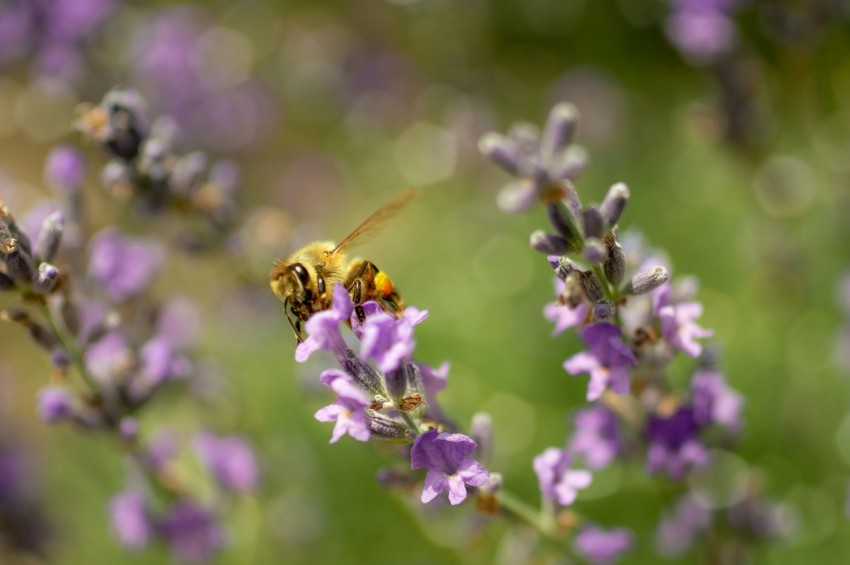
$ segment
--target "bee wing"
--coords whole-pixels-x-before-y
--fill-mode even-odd
[[[364,237],[375,233],[382,225],[385,221],[389,219],[398,212],[412,200],[418,193],[418,189],[408,189],[391,201],[380,208],[371,215],[339,243],[334,248],[330,253],[335,253],[351,247],[357,243],[362,243]]]

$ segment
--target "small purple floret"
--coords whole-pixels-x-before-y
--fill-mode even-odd
[[[489,482],[489,474],[482,465],[470,457],[476,447],[476,443],[470,438],[462,434],[439,433],[435,430],[430,430],[418,437],[411,451],[411,465],[413,469],[428,469],[421,497],[423,503],[429,502],[443,492],[448,492],[449,502],[453,505],[460,504],[467,496],[466,485],[481,487]]]
[[[544,499],[555,500],[561,505],[566,506],[571,505],[577,497],[577,491],[586,488],[591,484],[592,479],[591,472],[571,469],[572,461],[571,455],[568,451],[555,448],[548,448],[541,454],[534,458],[533,465],[538,478],[541,493]]]

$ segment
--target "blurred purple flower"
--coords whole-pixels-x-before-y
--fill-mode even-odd
[[[713,63],[722,55],[730,51],[734,46],[737,39],[737,31],[732,19],[723,14],[713,13],[693,13],[685,12],[671,15],[667,20],[665,28],[669,39],[690,62],[696,65],[704,65]]]
[[[120,331],[111,331],[85,350],[84,360],[86,367],[91,375],[101,383],[109,383],[125,375],[132,365],[133,353]]]
[[[334,403],[319,410],[314,414],[317,420],[323,422],[336,422],[330,443],[334,443],[346,434],[359,441],[368,441],[370,435],[370,425],[364,410],[370,406],[369,398],[362,390],[354,385],[351,378],[343,372],[329,368],[321,374],[320,380],[337,394],[337,398]]]
[[[238,436],[226,436],[220,437],[208,432],[197,434],[194,444],[195,448],[201,459],[218,482],[223,488],[237,492],[246,492],[252,490],[257,484],[259,477],[259,472],[254,452],[246,439]]]
[[[702,466],[708,463],[709,456],[707,451],[698,438],[699,427],[695,419],[694,409],[689,406],[682,406],[669,417],[664,417],[657,414],[650,416],[647,428],[647,434],[649,445],[647,456],[648,471],[652,473],[664,472],[673,480],[680,480],[688,470],[696,466]]]
[[[147,546],[151,539],[153,531],[146,498],[141,493],[134,491],[127,491],[114,497],[110,503],[110,513],[113,530],[121,543],[124,547],[137,549]]]
[[[118,302],[124,301],[145,291],[151,283],[163,259],[163,252],[160,246],[155,243],[126,238],[114,228],[107,228],[97,233],[92,239],[90,246],[90,260],[88,273],[91,278],[100,284],[110,298]]]
[[[346,358],[346,351],[347,347],[340,331],[340,324],[348,320],[354,310],[354,305],[343,284],[335,284],[333,292],[332,308],[313,314],[304,326],[309,337],[296,347],[295,358],[297,362],[303,363],[315,352],[319,350],[327,350],[335,354],[342,364]]]
[[[453,505],[460,504],[467,496],[466,485],[477,487],[483,486],[489,482],[489,474],[482,465],[470,457],[476,447],[476,443],[470,438],[462,434],[439,433],[432,429],[419,436],[414,443],[411,453],[411,468],[416,469],[428,469],[421,497],[422,503],[428,503],[444,491],[448,493],[449,502]]]
[[[54,148],[47,157],[44,175],[48,184],[60,190],[71,192],[76,192],[81,188],[86,169],[84,159],[79,152],[66,145],[61,145]]]
[[[170,546],[176,560],[195,563],[205,563],[211,560],[214,554],[225,545],[225,537],[220,525],[213,514],[191,501],[181,500],[176,503],[159,525],[159,530]]]
[[[577,496],[577,491],[588,487],[592,481],[592,476],[590,472],[583,470],[571,470],[572,457],[569,451],[555,448],[549,448],[534,458],[533,465],[538,478],[540,490],[544,499],[554,500],[564,506],[572,505]]]
[[[423,385],[426,397],[431,403],[434,399],[436,394],[446,388],[448,381],[448,374],[450,367],[450,363],[446,362],[436,368],[422,363],[416,363],[421,373]]]
[[[717,424],[734,431],[740,430],[740,414],[743,403],[743,397],[728,386],[723,375],[716,371],[703,369],[696,372],[692,378],[691,385],[691,393],[695,419],[698,424],[703,425]]]
[[[710,525],[711,513],[692,496],[686,495],[679,499],[672,514],[665,516],[659,523],[656,533],[656,548],[660,555],[667,557],[678,556],[685,552],[693,543],[695,538]]]
[[[40,390],[38,394],[38,401],[39,413],[42,420],[48,423],[56,423],[73,415],[73,403],[72,396],[66,388],[51,386]]]
[[[671,294],[671,284],[665,284],[657,290],[653,297],[653,311],[661,320],[663,338],[673,347],[680,350],[690,357],[698,357],[702,350],[702,345],[695,339],[713,336],[713,331],[702,328],[694,321],[703,314],[703,306],[697,301],[672,303]]]
[[[576,535],[574,545],[576,552],[595,565],[608,565],[617,561],[620,557],[631,549],[634,543],[634,537],[629,530],[622,528],[617,528],[609,530],[605,530],[593,525],[589,525],[581,529]]]
[[[590,373],[590,381],[588,385],[587,397],[589,401],[597,400],[607,387],[617,394],[626,394],[630,389],[629,366],[636,364],[636,360],[630,349],[622,341],[620,335],[621,331],[618,326],[606,323],[596,323],[585,328],[580,335],[589,347],[589,351],[581,352],[566,360],[562,366],[571,375]]]
[[[587,465],[591,469],[601,469],[608,465],[618,454],[621,448],[621,441],[615,414],[605,407],[600,405],[595,405],[589,408],[580,410],[574,415],[573,422],[575,430],[569,441],[569,451],[575,454],[582,454]]]

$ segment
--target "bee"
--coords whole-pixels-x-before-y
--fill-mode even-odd
[[[361,305],[369,300],[378,302],[386,311],[398,315],[404,309],[404,302],[394,288],[392,280],[371,261],[360,259],[348,259],[345,252],[356,244],[362,242],[365,236],[372,234],[387,220],[403,208],[418,192],[411,188],[376,211],[337,244],[331,241],[313,242],[299,249],[286,259],[276,261],[269,275],[269,283],[276,296],[284,302],[284,311],[299,343],[303,340],[301,325],[317,312],[331,308],[334,286],[340,283],[347,290],[355,306],[355,312],[361,322],[366,318]]]

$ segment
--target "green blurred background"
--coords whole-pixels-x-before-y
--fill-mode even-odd
[[[633,195],[620,226],[640,228],[651,245],[668,251],[676,273],[698,276],[706,326],[715,330],[729,383],[745,395],[744,432],[735,451],[763,477],[765,492],[795,509],[800,524],[790,539],[758,549],[756,563],[843,562],[850,553],[850,533],[844,511],[850,452],[848,373],[834,362],[842,317],[835,286],[850,266],[847,219],[850,207],[850,25],[846,16],[812,20],[808,35],[786,39],[772,32],[763,13],[773,5],[804,15],[827,3],[751,2],[738,14],[750,103],[756,107],[757,125],[744,143],[725,138],[717,70],[689,66],[663,35],[666,1],[588,1],[378,0],[349,2],[208,2],[194,5],[202,22],[235,32],[249,47],[248,65],[272,95],[278,128],[263,140],[230,153],[244,169],[246,232],[257,241],[248,258],[171,256],[155,292],[190,295],[201,303],[205,317],[204,352],[221,361],[227,380],[224,395],[202,407],[176,398],[145,417],[143,428],[208,426],[247,433],[261,454],[264,482],[259,494],[233,508],[231,545],[222,563],[507,563],[515,536],[504,521],[477,522],[470,508],[424,508],[413,498],[385,492],[375,480],[376,472],[392,460],[378,445],[326,444],[331,430],[311,417],[329,398],[315,383],[328,358],[297,366],[291,333],[263,279],[272,260],[315,238],[339,239],[379,205],[409,185],[422,188],[421,196],[380,236],[357,251],[389,272],[409,303],[430,310],[429,320],[417,328],[417,359],[452,366],[443,406],[462,423],[479,410],[491,413],[495,428],[495,457],[490,467],[503,473],[507,486],[535,505],[539,495],[530,460],[546,447],[563,444],[570,409],[584,404],[585,379],[568,379],[560,363],[579,348],[572,334],[554,338],[541,310],[552,298],[552,278],[544,260],[526,246],[529,231],[545,225],[542,213],[507,216],[496,208],[495,191],[508,178],[477,155],[477,136],[520,119],[541,123],[553,102],[569,98],[583,114],[577,140],[591,150],[591,165],[577,185],[584,202],[600,201],[612,182],[627,181]],[[128,555],[108,534],[107,499],[123,487],[123,460],[108,440],[63,426],[48,428],[35,416],[35,393],[50,377],[49,361],[15,327],[0,325],[6,418],[34,452],[48,513],[57,531],[55,563],[160,563],[170,559],[162,549]],[[42,98],[25,68],[0,75],[0,166],[8,176],[8,199],[19,211],[48,194],[41,180],[42,159],[56,141],[80,144],[68,129],[76,102],[97,99],[113,81],[144,88],[125,72],[127,33],[169,2],[127,2],[88,46],[96,71],[85,85]],[[633,528],[640,542],[624,563],[656,563],[652,537],[663,509],[674,502],[676,489],[629,466],[606,470],[576,507],[597,523]],[[133,219],[97,185],[98,154],[86,147],[92,166],[86,193],[97,225],[120,221],[139,234],[169,229],[171,218],[152,226]],[[34,559],[0,553],[2,563],[31,563]],[[702,559],[690,552],[679,563]]]

